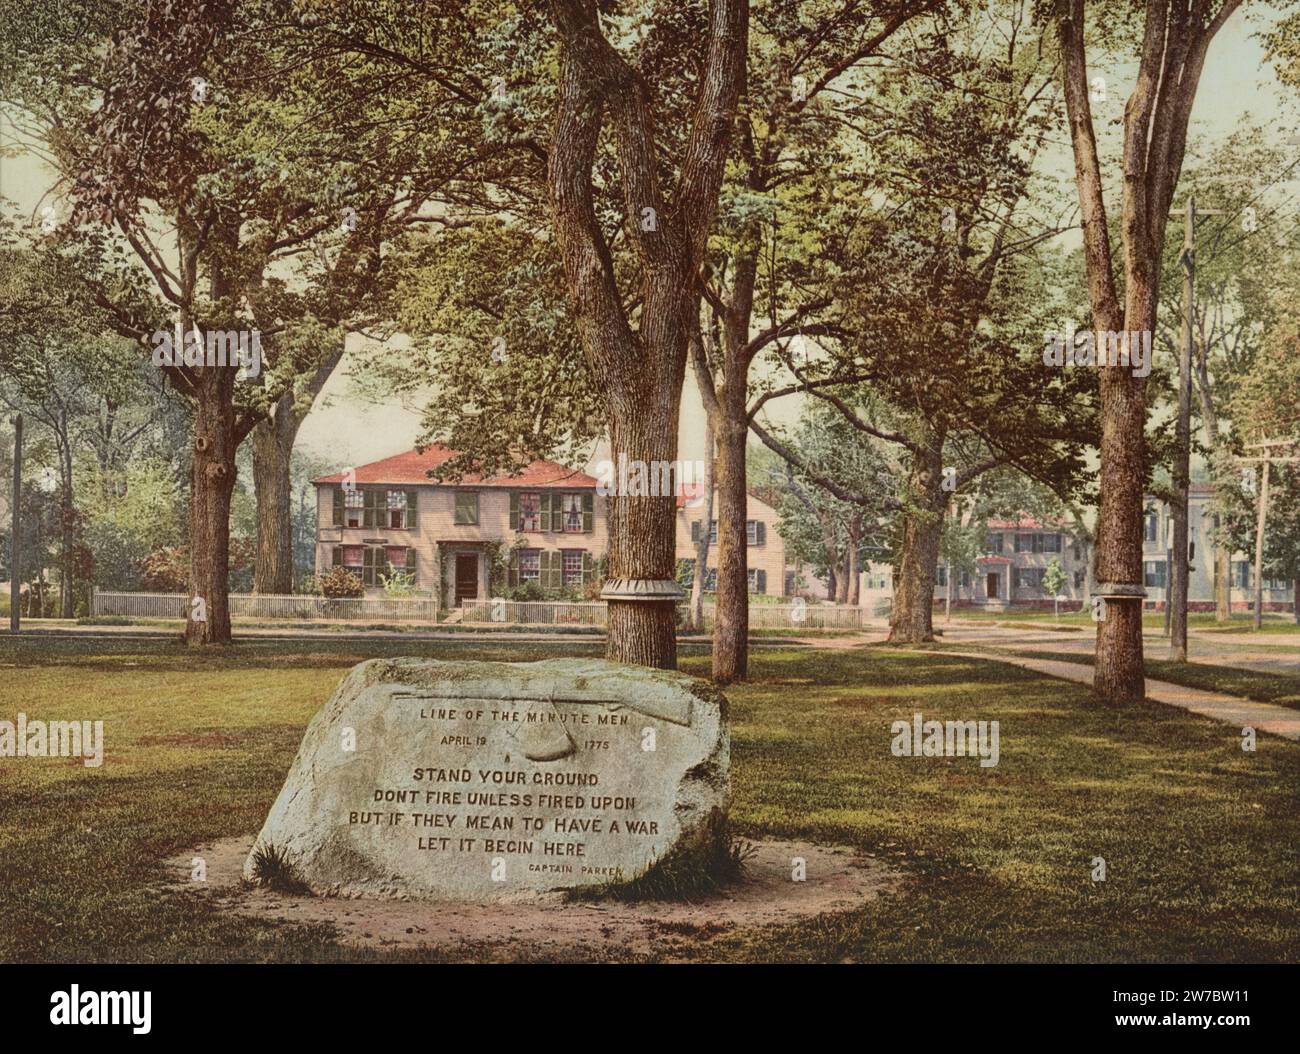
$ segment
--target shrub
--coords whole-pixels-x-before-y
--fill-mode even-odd
[[[415,576],[396,569],[389,565],[391,573],[386,575],[381,573],[380,578],[385,596],[392,598],[404,598],[412,596],[414,592]]]
[[[364,587],[361,577],[341,566],[337,566],[329,569],[316,580],[322,595],[332,599],[361,597],[364,593]]]
[[[182,593],[187,591],[189,579],[189,556],[187,548],[175,546],[166,546],[153,551],[140,561],[141,584],[145,591],[165,593]]]

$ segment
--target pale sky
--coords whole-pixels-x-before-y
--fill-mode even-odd
[[[1272,21],[1273,15],[1267,9],[1250,20],[1238,11],[1211,45],[1192,116],[1189,141],[1201,136],[1213,139],[1226,135],[1248,118],[1259,124],[1283,121],[1282,139],[1297,130],[1295,94],[1278,86],[1270,66],[1265,63],[1262,44],[1250,35]],[[382,406],[362,402],[351,390],[349,354],[334,374],[299,432],[298,449],[339,468],[364,464],[411,448],[420,429],[419,414],[393,401]],[[31,153],[0,157],[0,195],[16,202],[25,215],[34,215],[41,204],[56,204],[46,197],[53,181],[50,170]],[[696,459],[703,456],[703,411],[688,367],[679,434],[681,459]],[[1106,105],[1119,117],[1131,86],[1133,68],[1104,69],[1094,62],[1089,75],[1106,77],[1108,103],[1094,108],[1099,131],[1106,132],[1103,119]],[[769,421],[785,425],[798,417],[799,399],[795,396],[770,404]],[[1042,156],[1044,168],[1067,177],[1072,170],[1067,152],[1062,150]],[[0,122],[0,144],[8,150],[16,147],[8,127]],[[1102,163],[1118,164],[1115,152],[1105,152]],[[1114,142],[1113,132],[1103,140],[1103,151]],[[604,450],[597,450],[592,461],[608,455]],[[1119,202],[1108,200],[1108,206],[1113,212]]]

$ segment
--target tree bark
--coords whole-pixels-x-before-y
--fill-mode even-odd
[[[924,449],[913,454],[908,484],[909,495],[903,515],[903,536],[895,582],[889,641],[897,643],[921,643],[933,640],[932,606],[935,580],[947,496],[942,489],[942,442],[932,434]]]
[[[294,592],[294,572],[292,538],[292,505],[291,465],[293,446],[303,417],[296,411],[293,391],[287,391],[273,406],[271,415],[257,423],[252,432],[252,457],[256,511],[256,549],[253,590],[257,594],[288,594]]]
[[[860,603],[861,555],[862,518],[859,514],[851,519],[849,526],[849,571],[851,580],[849,590],[848,603],[856,608]]]
[[[660,188],[662,168],[649,86],[605,38],[594,6],[585,0],[552,0],[550,8],[561,39],[557,116],[548,159],[548,182],[554,231],[564,264],[570,299],[593,375],[605,392],[612,458],[652,467],[676,462],[678,417],[689,338],[699,320],[699,272],[717,204],[747,58],[748,3],[743,0],[713,0],[706,56],[700,69],[690,135],[682,153],[675,195],[667,199]],[[612,580],[675,582],[675,496],[615,495],[610,499],[610,573]],[[617,598],[619,582],[610,583],[607,656],[614,661],[675,669],[675,603]],[[593,173],[604,116],[608,110],[621,171],[624,228],[640,273],[638,328],[633,331],[611,252],[594,205]]]
[[[733,401],[735,393],[730,384],[724,385],[720,401],[725,408],[718,436],[718,588],[713,643],[712,677],[716,682],[726,684],[744,678],[747,670],[748,615],[747,531],[746,447],[748,421],[744,401],[740,402],[738,413],[727,405]],[[744,389],[742,385],[738,390],[743,401]]]
[[[75,606],[73,586],[74,563],[73,552],[73,519],[75,507],[73,489],[73,468],[70,442],[68,437],[66,408],[60,408],[59,446],[61,467],[61,498],[60,503],[61,533],[61,572],[60,595],[61,617],[67,619],[75,618]]]
[[[610,499],[610,578],[675,580],[675,500],[673,496],[651,497],[614,494]],[[613,661],[669,669],[676,668],[676,605],[659,601],[625,601],[608,603],[607,657]],[[676,452],[677,404],[665,402],[661,393],[643,391],[635,412],[627,405],[611,419],[611,450],[648,464],[674,461]]]
[[[193,429],[193,461],[191,483],[190,600],[185,633],[187,644],[227,643],[232,639],[228,594],[229,556],[229,518],[236,473],[235,454],[238,441],[233,403],[234,368],[202,367],[196,371]]]
[[[1136,79],[1124,111],[1122,220],[1124,300],[1120,305],[1089,97],[1084,0],[1057,0],[1055,7],[1066,102],[1082,221],[1085,265],[1094,325],[1098,330],[1151,336],[1155,331],[1156,301],[1165,228],[1183,162],[1188,121],[1209,43],[1241,1],[1226,0],[1213,12],[1208,2],[1194,7],[1168,0],[1148,0]],[[1127,363],[1103,366],[1099,363],[1102,427],[1100,478],[1101,496],[1096,540],[1099,578],[1105,582],[1140,586],[1142,579],[1142,521],[1145,474],[1145,379],[1133,376]],[[1135,598],[1109,600],[1097,633],[1094,692],[1117,705],[1140,700],[1144,694],[1142,602]]]

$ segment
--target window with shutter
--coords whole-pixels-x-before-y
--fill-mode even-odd
[[[565,587],[581,585],[583,581],[584,564],[586,553],[582,550],[562,550],[562,581]]]
[[[405,491],[390,491],[386,491],[386,513],[385,524],[388,529],[406,529],[407,494]]]
[[[537,549],[523,549],[518,551],[519,575],[520,582],[535,581],[540,582],[541,576],[541,551]]]
[[[552,521],[552,492],[544,491],[539,496],[539,530],[544,533],[551,532],[553,528]]]
[[[342,488],[344,508],[344,525],[350,527],[361,527],[363,523],[365,497],[363,492],[355,487]]]
[[[523,532],[535,533],[541,529],[541,515],[542,495],[536,492],[525,492],[513,495],[517,508],[514,518],[517,523],[517,529]]]
[[[410,530],[415,530],[418,526],[418,491],[406,491],[406,518],[405,527]]]
[[[580,533],[583,529],[583,510],[582,495],[577,493],[565,493],[560,496],[562,505],[562,526],[556,525],[556,530],[562,530],[567,533]]]
[[[595,562],[589,552],[583,550],[582,559],[582,582],[585,586],[591,582],[595,572]]]
[[[592,533],[594,530],[594,494],[588,493],[582,494],[582,529],[583,533]]]
[[[467,490],[459,490],[455,492],[454,523],[458,525],[477,525],[479,521],[479,511],[478,492]]]

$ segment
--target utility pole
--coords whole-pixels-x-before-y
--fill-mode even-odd
[[[1194,274],[1195,226],[1198,216],[1220,215],[1223,210],[1197,210],[1194,196],[1189,194],[1185,203],[1183,252],[1181,259],[1183,270],[1183,308],[1179,362],[1179,382],[1173,474],[1175,497],[1172,507],[1173,522],[1172,559],[1169,563],[1166,589],[1167,631],[1170,638],[1170,656],[1173,661],[1187,662],[1188,595],[1189,589],[1189,517],[1191,377],[1194,313]]]
[[[23,417],[19,414],[14,417],[15,441],[14,448],[11,545],[10,604],[10,633],[17,634],[20,630],[21,575],[20,568],[20,515]]]
[[[1271,464],[1300,463],[1300,456],[1282,456],[1272,454],[1272,447],[1295,448],[1300,441],[1295,439],[1279,439],[1247,444],[1247,449],[1264,449],[1263,455],[1235,459],[1240,463],[1260,463],[1263,467],[1262,481],[1258,491],[1258,504],[1254,562],[1254,629],[1262,629],[1263,576],[1262,571],[1264,540],[1269,496]]]

